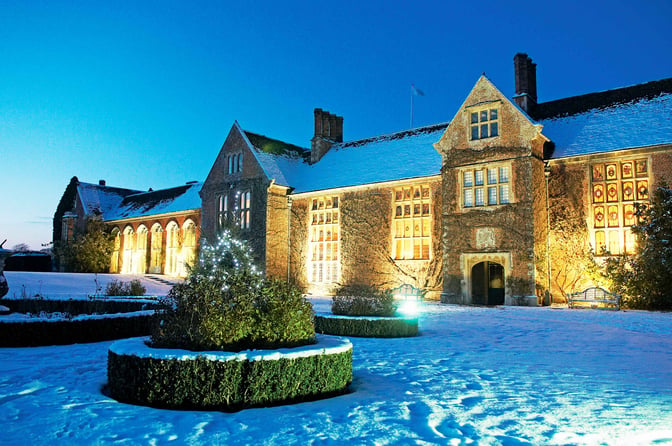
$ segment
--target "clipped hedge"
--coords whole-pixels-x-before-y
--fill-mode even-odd
[[[151,331],[154,324],[154,314],[145,311],[138,314],[125,314],[107,315],[94,318],[70,319],[42,319],[12,320],[0,321],[0,347],[18,347],[56,345],[96,342],[107,340],[148,335]]]
[[[406,317],[352,317],[333,315],[315,315],[315,329],[317,333],[327,334],[341,336],[366,337],[378,337],[382,338],[397,337],[412,337],[418,335],[418,319]]]
[[[81,300],[71,299],[45,299],[33,298],[31,299],[1,299],[0,304],[10,308],[11,311],[17,313],[26,313],[39,314],[43,312],[48,313],[67,313],[73,316],[84,314],[102,314],[123,313],[140,311],[152,309],[156,309],[158,305],[155,301],[144,299],[122,299],[118,300],[106,299]]]
[[[110,396],[122,402],[161,408],[235,411],[246,407],[275,405],[321,398],[345,393],[352,380],[352,345],[348,340],[318,337],[318,343],[308,346],[270,351],[218,352],[196,352],[185,350],[163,349],[148,347],[148,338],[136,338],[116,342],[110,348],[108,354],[108,391]]]

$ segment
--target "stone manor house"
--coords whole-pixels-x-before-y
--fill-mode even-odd
[[[542,103],[537,103],[536,66],[525,53],[514,56],[516,95],[506,98],[487,77],[481,76],[449,122],[355,141],[344,141],[343,118],[317,108],[314,112],[314,133],[309,150],[248,131],[235,121],[205,181],[159,191],[144,192],[80,182],[74,177],[65,192],[54,218],[54,241],[70,241],[88,218],[97,217],[108,223],[117,240],[111,262],[111,272],[184,275],[186,264],[194,261],[200,236],[212,241],[220,229],[235,225],[251,244],[267,275],[297,280],[309,294],[330,294],[338,284],[368,283],[392,288],[405,283],[427,290],[427,297],[453,303],[482,304],[538,304],[549,288],[555,300],[588,284],[587,263],[605,256],[633,251],[636,244],[631,232],[635,203],[647,202],[652,188],[664,181],[672,185],[672,78]]]

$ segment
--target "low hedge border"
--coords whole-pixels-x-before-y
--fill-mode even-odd
[[[29,313],[38,314],[42,312],[49,313],[59,312],[62,313],[68,313],[73,316],[84,314],[108,314],[134,312],[151,309],[156,309],[158,304],[156,301],[149,299],[127,298],[93,299],[86,300],[82,299],[69,299],[33,298],[31,299],[0,299],[0,304],[10,308],[11,311],[17,313]]]
[[[412,337],[418,335],[418,319],[410,317],[352,317],[339,315],[323,314],[321,315],[317,314],[314,319],[315,323],[315,329],[317,333],[327,334],[341,336],[364,337],[377,337],[381,338],[398,337]]]
[[[153,310],[135,312],[88,316],[79,316],[69,319],[60,317],[51,319],[31,318],[19,320],[0,320],[0,347],[21,347],[55,345],[96,342],[131,337],[144,336],[150,334],[153,326],[155,316]]]
[[[116,342],[110,348],[108,354],[108,382],[106,390],[109,395],[121,402],[160,408],[235,411],[246,407],[267,406],[318,399],[344,393],[352,380],[352,344],[346,339],[318,336],[316,344],[289,349],[265,350],[250,350],[236,353],[230,352],[196,352],[185,350],[152,348],[146,344],[150,338],[135,338]]]

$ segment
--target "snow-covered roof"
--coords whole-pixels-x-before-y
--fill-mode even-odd
[[[201,201],[199,193],[203,184],[202,182],[192,182],[185,185],[161,190],[138,193],[126,196],[119,204],[116,208],[111,210],[104,216],[104,220],[109,221],[131,218],[135,218],[201,209]]]
[[[274,179],[277,184],[288,187],[292,186],[284,173],[291,171],[301,164],[309,158],[310,153],[307,149],[254,133],[247,131],[241,131],[241,133],[248,142],[253,154],[266,175],[270,179]]]
[[[320,161],[312,165],[287,159],[281,160],[280,166],[286,178],[296,193],[323,190],[335,188],[436,175],[440,173],[442,161],[441,156],[432,145],[440,139],[448,124],[446,123],[361,140],[335,144],[323,157]]]
[[[140,192],[141,191],[112,187],[89,183],[79,182],[77,186],[77,190],[86,215],[100,215],[105,220],[109,220],[108,216],[112,213],[116,211],[126,196]]]
[[[644,99],[597,108],[571,115],[545,119],[538,121],[543,127],[542,133],[554,142],[555,148],[552,158],[557,158],[606,152],[668,143],[672,143],[672,94],[666,93],[650,99]]]

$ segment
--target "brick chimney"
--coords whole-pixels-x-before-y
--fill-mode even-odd
[[[514,57],[515,91],[514,100],[520,107],[528,113],[532,113],[534,107],[537,103],[536,70],[536,65],[528,55],[524,53],[517,53]]]
[[[343,117],[338,116],[316,107],[314,110],[314,135],[311,141],[311,164],[318,162],[331,147],[335,143],[343,142]]]
[[[106,186],[106,180],[102,179],[100,180],[99,181],[99,185],[102,186]]]

